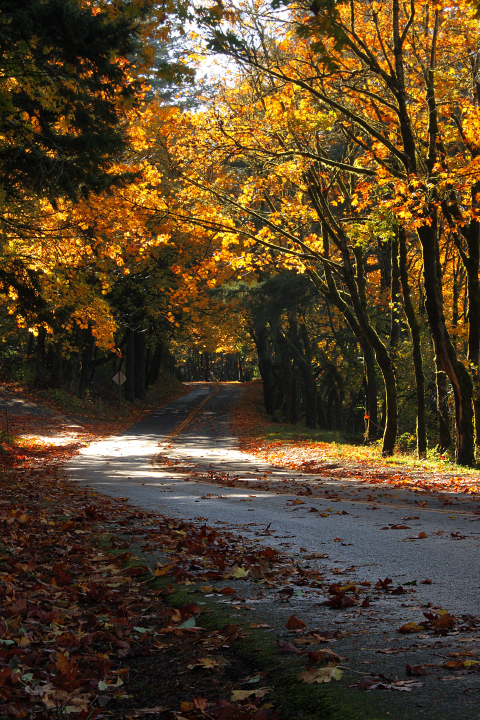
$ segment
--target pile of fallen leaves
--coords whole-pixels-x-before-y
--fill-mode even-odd
[[[214,631],[201,628],[201,608],[193,602],[174,609],[165,602],[175,582],[216,578],[241,578],[255,572],[267,580],[275,565],[280,566],[283,561],[267,548],[254,556],[252,547],[239,550],[239,538],[224,536],[209,528],[170,519],[127,506],[123,500],[111,499],[74,486],[61,478],[61,462],[73,452],[79,443],[44,445],[32,443],[22,446],[10,446],[9,453],[0,457],[0,716],[18,718],[56,718],[65,715],[76,720],[107,717],[158,715],[174,718],[203,718],[205,711],[218,720],[275,720],[278,716],[260,690],[238,690],[239,676],[228,677],[228,661],[222,655],[242,634],[235,624]],[[129,693],[130,666],[139,660],[152,659],[156,678],[163,656],[180,648],[174,664],[165,669],[165,678],[185,672],[206,674],[197,680],[198,693],[194,698],[190,689],[175,686],[169,695],[154,681],[156,706],[141,707]],[[132,554],[131,545],[163,551],[168,560],[147,565]],[[169,587],[159,587],[168,575]],[[216,683],[211,682],[211,672],[216,671]]]

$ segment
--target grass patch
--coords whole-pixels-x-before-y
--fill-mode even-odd
[[[305,684],[297,679],[297,675],[305,669],[305,661],[294,656],[290,657],[280,654],[278,649],[273,643],[273,636],[264,630],[250,629],[247,622],[237,621],[245,636],[236,640],[231,649],[233,653],[251,666],[253,671],[268,671],[263,683],[274,688],[272,698],[276,710],[280,713],[282,720],[364,720],[382,720],[387,717],[386,712],[390,711],[388,717],[393,720],[395,716],[387,698],[373,697],[365,692],[348,688],[349,684],[358,682],[358,676],[353,676],[345,669],[342,681],[325,684]],[[175,609],[196,601],[201,606],[202,610],[199,621],[202,627],[211,630],[221,630],[232,621],[223,608],[216,602],[195,591],[192,587],[180,586],[176,592],[168,597],[168,604]],[[162,588],[167,584],[164,578],[155,581],[155,587]]]

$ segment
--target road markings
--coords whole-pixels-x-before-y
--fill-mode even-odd
[[[183,431],[202,408],[212,397],[220,392],[221,388],[210,394],[197,406],[193,409],[185,419],[168,434],[162,444],[164,446],[170,442],[175,437]],[[155,466],[161,453],[161,450],[151,458],[149,462],[150,466]]]

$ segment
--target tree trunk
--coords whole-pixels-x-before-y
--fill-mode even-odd
[[[408,277],[406,238],[405,230],[399,227],[399,268],[404,304],[405,313],[409,327],[412,343],[414,369],[416,385],[416,394],[417,416],[416,426],[417,438],[417,450],[418,458],[423,459],[426,455],[427,446],[426,427],[425,392],[425,385],[423,369],[423,361],[421,347],[420,328],[412,300],[411,295]]]
[[[435,353],[438,363],[447,375],[452,385],[455,402],[456,428],[456,462],[461,465],[472,466],[475,460],[474,420],[473,411],[473,387],[471,378],[466,368],[458,359],[447,330],[443,310],[443,302],[439,272],[436,213],[433,208],[430,214],[431,224],[421,226],[417,231],[422,245],[423,257],[423,268],[427,315],[434,344]]]
[[[251,334],[254,340],[257,352],[258,364],[260,374],[262,379],[265,409],[267,414],[273,415],[274,411],[274,384],[272,360],[268,351],[268,341],[267,328],[264,326],[257,331],[252,330]]]
[[[83,340],[81,356],[81,366],[79,386],[79,397],[84,398],[90,378],[91,364],[93,359],[95,344],[95,339],[92,334],[90,324],[87,329],[82,331],[82,340]]]
[[[365,404],[366,408],[365,417],[365,423],[364,444],[370,444],[376,441],[378,436],[378,409],[377,384],[375,362],[375,357],[372,348],[367,342],[364,341],[359,343],[362,349],[363,357],[365,385]]]
[[[438,361],[435,359],[436,373],[435,377],[436,381],[437,413],[439,428],[439,448],[442,453],[446,452],[452,445],[451,427],[448,404],[448,379],[445,373],[439,365]]]
[[[41,325],[38,330],[37,340],[36,363],[36,370],[34,384],[35,388],[43,389],[46,385],[45,366],[45,347],[46,329]]]
[[[126,371],[125,369],[126,380],[124,384],[125,390],[125,400],[132,403],[134,400],[135,394],[134,390],[135,386],[134,380],[135,376],[135,362],[134,339],[134,330],[128,330],[125,341],[125,355]]]
[[[239,353],[237,356],[238,365],[239,381],[242,383],[246,382],[245,381],[244,374],[244,370],[242,361],[242,357]]]
[[[144,400],[146,396],[146,379],[145,375],[146,357],[146,336],[145,332],[134,332],[134,396],[139,399]]]
[[[210,368],[209,355],[208,351],[204,351],[203,355],[203,359],[204,381],[209,383],[210,379]]]
[[[471,221],[468,234],[468,260],[466,264],[468,299],[468,326],[469,330],[468,341],[468,360],[473,379],[474,396],[475,440],[478,449],[480,445],[480,376],[479,365],[480,343],[480,290],[479,277],[480,255],[480,227],[478,222]]]
[[[35,337],[33,333],[29,331],[28,336],[28,340],[26,352],[26,357],[28,358],[33,354],[35,342]]]
[[[400,338],[400,296],[401,282],[399,262],[399,240],[395,238],[390,241],[391,259],[391,305],[390,338],[390,346],[392,349],[397,348]]]
[[[148,368],[147,377],[147,387],[157,382],[159,376],[164,347],[163,341],[158,341],[155,346],[155,348]]]
[[[54,352],[51,376],[51,386],[54,388],[61,388],[63,381],[63,363],[62,344],[62,340],[58,339],[55,344],[54,348]]]

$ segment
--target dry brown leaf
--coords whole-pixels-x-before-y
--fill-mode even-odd
[[[400,632],[406,634],[421,632],[425,629],[424,627],[415,622],[411,622],[406,624],[405,624],[399,628],[398,627],[398,632]]]
[[[245,700],[253,696],[258,699],[263,697],[271,692],[272,688],[268,687],[264,688],[247,690],[236,690],[232,692],[231,698],[232,702]]]
[[[286,624],[286,628],[290,630],[298,630],[302,629],[306,627],[306,624],[301,620],[292,615],[293,616],[290,616]]]
[[[308,653],[308,660],[312,663],[320,663],[325,661],[332,662],[340,662],[344,659],[336,653],[328,648],[324,650],[315,650]]]
[[[297,679],[309,684],[330,682],[333,680],[340,680],[343,675],[343,671],[335,665],[330,667],[318,668],[314,667],[301,673],[297,677]]]

